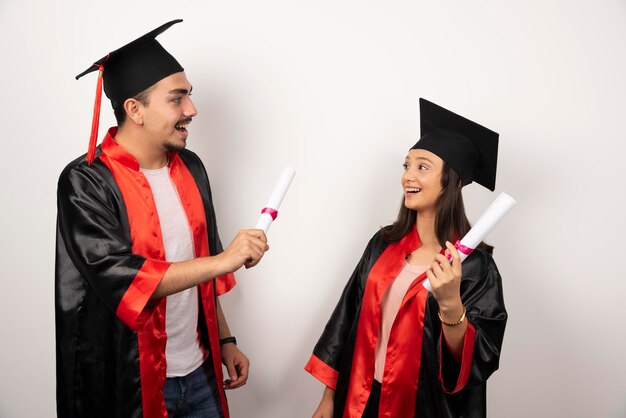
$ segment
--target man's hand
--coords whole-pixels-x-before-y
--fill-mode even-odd
[[[234,343],[228,343],[221,346],[222,362],[226,367],[229,378],[223,382],[224,390],[235,389],[244,385],[247,381],[249,369],[249,360],[238,348]]]
[[[257,229],[240,230],[233,240],[224,251],[224,252],[218,255],[225,271],[231,273],[236,271],[243,266],[250,268],[258,264],[264,254],[270,248],[267,244],[267,238],[263,230]]]

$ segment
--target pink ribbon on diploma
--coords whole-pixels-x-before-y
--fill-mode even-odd
[[[460,242],[460,240],[457,240],[454,245],[455,248],[460,252],[467,256],[472,253],[474,249],[471,248],[463,245]],[[449,261],[453,258],[452,257],[449,253],[446,257]]]
[[[274,220],[276,219],[278,215],[278,211],[272,208],[266,207],[264,208],[263,208],[261,212],[262,214],[265,213],[269,214],[272,218],[272,220]]]
[[[460,242],[460,240],[457,240],[454,245],[457,250],[466,255],[468,255],[472,253],[474,249],[463,245]]]

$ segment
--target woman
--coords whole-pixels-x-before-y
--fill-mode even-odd
[[[486,379],[497,369],[507,315],[504,306],[500,275],[490,254],[492,248],[482,243],[461,265],[458,251],[451,243],[461,238],[471,229],[464,210],[461,187],[474,181],[494,191],[497,154],[498,134],[421,98],[420,101],[422,137],[406,156],[402,178],[403,200],[397,222],[377,232],[367,246],[305,368],[327,386],[313,418],[370,417],[482,417],[486,415]],[[431,281],[432,293],[423,286],[424,279]]]

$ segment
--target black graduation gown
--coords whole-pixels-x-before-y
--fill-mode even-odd
[[[461,365],[457,364],[446,351],[439,319],[437,301],[422,285],[423,275],[416,279],[407,292],[392,328],[390,336],[381,391],[380,416],[397,418],[412,417],[486,417],[486,379],[497,369],[507,316],[504,305],[501,278],[491,255],[477,248],[463,263],[461,298],[467,310],[468,327],[465,338]],[[305,369],[325,384],[336,390],[334,417],[361,417],[371,390],[374,368],[374,353],[380,319],[380,302],[388,286],[401,270],[405,256],[420,245],[415,229],[397,243],[389,244],[383,239],[380,232],[376,233],[367,246],[321,336]]]
[[[165,261],[159,222],[150,188],[135,159],[114,142],[116,128],[111,128],[99,149],[99,155],[91,165],[87,164],[83,156],[68,165],[61,174],[58,186],[58,204],[55,297],[57,372],[57,415],[64,418],[85,417],[167,417],[162,393],[166,368],[165,298],[154,300],[149,299],[171,263]],[[208,178],[200,159],[191,151],[183,150],[170,155],[170,175],[181,199],[192,231],[196,256],[213,255],[223,251],[218,234]],[[199,329],[216,373],[220,401],[224,416],[228,417],[226,398],[221,383],[222,373],[216,314],[216,296],[229,290],[235,284],[233,275],[225,275],[199,286]]]

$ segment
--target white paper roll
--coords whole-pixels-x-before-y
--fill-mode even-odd
[[[489,233],[517,203],[513,198],[505,193],[501,193],[491,205],[489,206],[470,230],[460,241],[461,248],[466,247],[471,251],[459,251],[460,255],[461,261],[465,260],[472,250],[476,248],[484,239]],[[428,278],[423,282],[423,286],[429,291],[433,291]]]
[[[265,207],[278,211],[279,208],[290,185],[295,175],[295,170],[291,167],[285,167],[282,172],[280,177]],[[256,225],[255,229],[263,229],[266,235],[273,220],[271,215],[267,213],[262,213]]]

